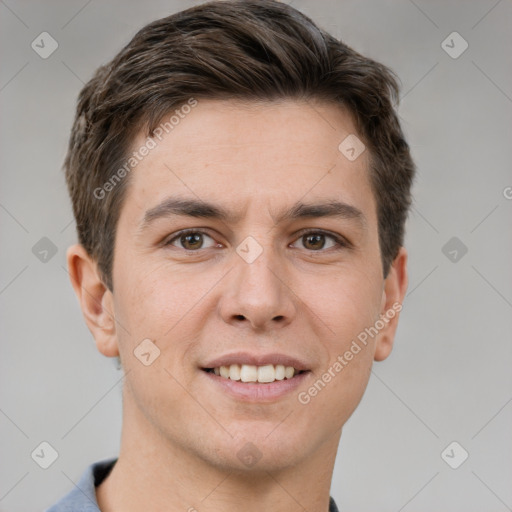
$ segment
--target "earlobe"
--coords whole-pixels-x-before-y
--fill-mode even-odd
[[[76,294],[86,323],[95,340],[98,350],[107,357],[115,357],[119,355],[113,304],[113,295],[102,281],[97,270],[97,265],[80,243],[69,247],[67,251],[67,262],[71,283]]]
[[[376,340],[374,359],[376,361],[381,361],[387,358],[391,352],[398,323],[399,313],[402,308],[402,304],[407,288],[408,283],[407,264],[407,252],[405,248],[401,247],[394,261],[384,282],[383,296],[381,306],[381,317],[384,327],[380,330]]]

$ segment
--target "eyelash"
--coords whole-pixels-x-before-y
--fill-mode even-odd
[[[307,235],[315,234],[319,234],[327,237],[333,239],[337,247],[327,249],[313,250],[307,250],[314,253],[317,252],[325,252],[329,250],[339,250],[349,248],[351,247],[351,243],[344,239],[330,232],[319,230],[310,229],[300,232],[296,240],[297,240]],[[209,232],[199,229],[190,228],[178,232],[170,239],[164,243],[164,246],[170,246],[176,240],[187,234],[203,234],[208,236],[213,239],[208,233]],[[185,251],[192,253],[196,253],[205,250],[201,248],[196,250],[182,249]]]

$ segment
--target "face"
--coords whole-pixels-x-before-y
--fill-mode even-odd
[[[337,148],[348,135],[357,133],[349,114],[331,104],[288,102],[257,104],[200,100],[194,109],[133,168],[118,224],[114,255],[112,308],[116,319],[115,331],[98,345],[110,356],[119,351],[126,375],[124,398],[134,412],[133,420],[162,440],[218,467],[249,469],[256,459],[258,469],[279,469],[309,459],[324,442],[338,441],[340,430],[360,401],[367,384],[373,360],[385,358],[390,351],[399,307],[391,305],[404,295],[404,269],[392,269],[386,281],[382,273],[375,200],[368,177],[368,150],[353,161]],[[133,147],[140,147],[146,139],[141,134]]]

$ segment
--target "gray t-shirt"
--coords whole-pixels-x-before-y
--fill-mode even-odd
[[[88,467],[81,477],[76,486],[65,496],[59,500],[56,504],[45,510],[45,512],[101,512],[97,502],[95,488],[107,477],[117,460],[117,458],[113,458],[97,462]],[[339,512],[337,507],[332,497],[330,497],[329,512]]]

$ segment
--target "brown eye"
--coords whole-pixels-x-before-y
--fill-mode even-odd
[[[187,231],[183,231],[179,233],[174,237],[168,241],[165,245],[171,245],[175,246],[175,242],[179,242],[182,248],[189,251],[195,251],[209,247],[204,247],[204,237],[214,240],[210,236],[205,233],[201,231],[193,230],[189,230]]]
[[[182,245],[185,249],[200,249],[203,244],[202,235],[200,234],[187,234],[181,236],[179,240]]]
[[[303,233],[298,240],[302,241],[303,247],[310,251],[314,251],[316,252],[333,248],[342,248],[347,247],[347,244],[340,238],[332,234],[321,231],[308,231],[310,232]],[[328,240],[329,238],[331,241],[330,246]]]
[[[308,249],[314,250],[323,248],[325,244],[325,235],[321,234],[311,234],[309,235],[305,235],[301,238],[303,238],[304,246]]]

